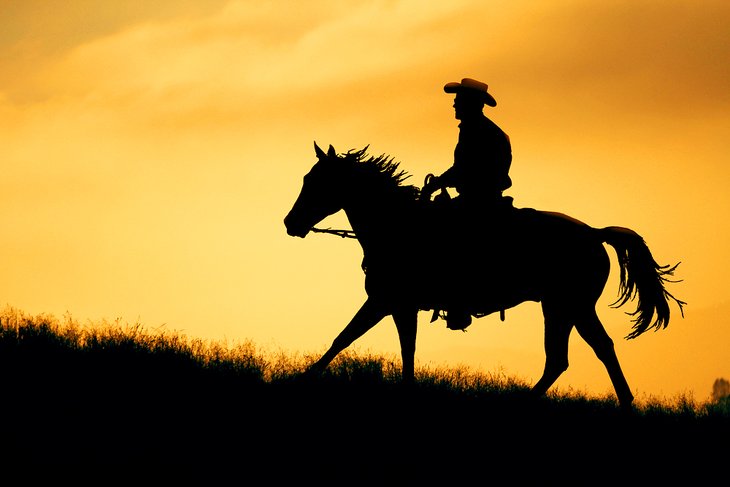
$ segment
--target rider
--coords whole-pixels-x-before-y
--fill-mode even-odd
[[[501,193],[512,186],[512,182],[509,174],[512,158],[511,143],[508,135],[482,112],[485,104],[491,107],[496,106],[496,101],[488,91],[488,85],[472,78],[464,78],[459,82],[449,82],[444,87],[444,92],[455,94],[454,102],[455,118],[460,120],[458,141],[454,151],[454,164],[438,177],[428,177],[422,191],[428,197],[436,190],[452,187],[456,189],[461,206],[476,210],[482,213],[495,210],[500,202],[505,201]],[[447,313],[447,326],[452,329],[465,329],[471,322],[471,313],[454,305]]]

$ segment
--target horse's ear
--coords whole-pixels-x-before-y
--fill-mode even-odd
[[[318,159],[322,159],[326,157],[326,155],[322,149],[317,145],[316,140],[314,143],[315,152]]]
[[[330,143],[327,155],[331,157],[336,157],[336,152],[333,146]]]

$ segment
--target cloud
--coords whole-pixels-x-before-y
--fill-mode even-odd
[[[27,84],[27,79],[74,48],[123,31],[132,26],[152,22],[164,22],[174,18],[203,16],[221,8],[228,0],[162,0],[151,2],[136,0],[121,2],[99,2],[95,0],[67,0],[63,2],[49,2],[42,0],[28,0],[21,2],[4,2],[1,15],[3,28],[0,32],[0,84],[0,90],[5,91],[14,102],[32,102],[38,99],[37,86]]]
[[[202,98],[213,93],[294,93],[367,79],[375,80],[410,71],[415,80],[427,66],[437,63],[442,73],[455,69],[498,77],[512,72],[514,81],[533,87],[610,89],[630,78],[646,98],[651,85],[660,96],[673,90],[689,93],[708,87],[722,101],[727,101],[728,58],[730,6],[721,1],[691,2],[586,2],[564,1],[536,5],[532,2],[444,2],[427,4],[411,0],[338,2],[257,2],[246,0],[223,2],[131,2],[123,6],[77,0],[64,3],[63,15],[45,2],[26,1],[10,10],[4,52],[31,53],[31,47],[58,55],[73,50],[37,75],[30,87],[23,80],[24,91],[37,90],[42,97],[70,90],[114,94],[126,90],[170,95],[192,87]],[[11,68],[28,75],[16,62]],[[11,88],[19,90],[22,83],[15,83]]]
[[[201,98],[217,93],[237,95],[254,93],[258,96],[302,93],[315,88],[326,89],[334,85],[364,78],[383,77],[438,55],[443,46],[449,46],[445,35],[433,36],[427,34],[428,27],[459,6],[452,2],[449,7],[414,7],[411,2],[363,2],[348,4],[348,9],[330,7],[340,3],[328,2],[297,3],[289,5],[285,15],[271,3],[233,2],[216,15],[200,18],[183,18],[163,23],[146,23],[129,28],[122,32],[81,45],[40,77],[44,83],[68,93],[97,93],[110,96],[131,92],[138,94],[179,95],[183,88]]]
[[[680,106],[686,115],[729,109],[730,97],[726,88],[730,83],[730,32],[726,27],[730,21],[730,4],[721,1],[693,2],[675,0],[661,3],[646,1],[624,2],[563,2],[561,6],[547,7],[537,15],[523,16],[515,27],[515,35],[506,41],[504,56],[511,58],[511,81],[526,91],[536,90],[557,95],[599,97],[626,110],[659,112],[663,114]]]

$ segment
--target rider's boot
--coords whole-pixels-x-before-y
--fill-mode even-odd
[[[448,310],[446,314],[447,328],[454,330],[464,330],[471,324],[472,320],[471,314],[465,310],[457,308],[453,308]]]

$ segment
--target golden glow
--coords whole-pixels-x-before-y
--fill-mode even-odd
[[[730,74],[730,7],[723,1],[550,2],[278,1],[93,2],[74,0],[57,5],[31,0],[7,8],[0,37],[0,158],[2,165],[1,295],[7,304],[30,313],[70,314],[79,320],[117,319],[178,330],[190,336],[232,341],[251,339],[262,347],[319,354],[345,325],[365,298],[358,243],[318,234],[300,240],[287,236],[282,221],[314,160],[313,141],[342,151],[370,144],[372,153],[393,155],[420,185],[426,173],[443,171],[450,163],[457,133],[450,97],[442,92],[444,83],[469,76],[488,82],[499,104],[487,113],[511,135],[514,153],[511,193],[517,205],[561,211],[595,226],[623,225],[641,232],[660,263],[682,262],[672,292],[689,303],[684,321],[677,311],[669,329],[626,342],[630,318],[607,306],[617,295],[617,278],[612,275],[598,310],[616,346],[629,383],[639,396],[694,393],[699,400],[709,397],[714,379],[730,376],[728,311],[729,232]],[[420,364],[462,364],[537,380],[542,370],[542,323],[538,304],[529,303],[508,311],[505,324],[493,315],[476,321],[467,333],[452,332],[422,316],[417,355]],[[601,394],[610,391],[607,374],[576,334],[571,343],[571,367],[556,384]],[[398,340],[388,320],[354,344],[356,349],[398,355]],[[341,214],[326,222],[334,227],[347,224]]]

